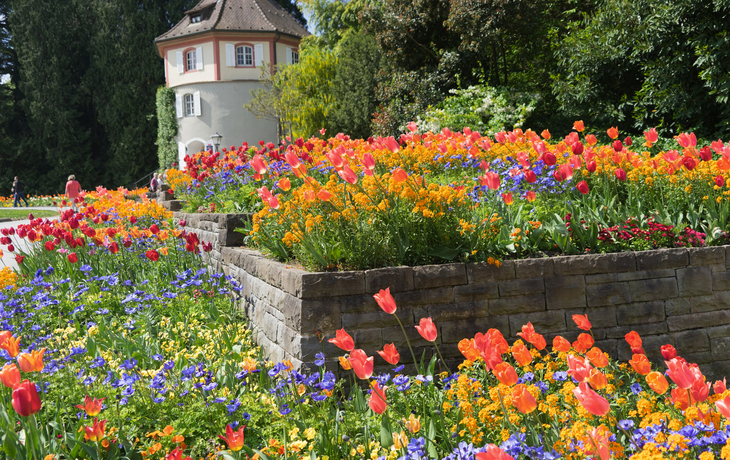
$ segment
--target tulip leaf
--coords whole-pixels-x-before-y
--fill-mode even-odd
[[[392,429],[388,415],[384,414],[382,418],[381,423],[380,438],[381,446],[386,449],[393,445]]]
[[[460,250],[450,248],[445,246],[437,246],[428,251],[427,255],[450,261],[455,259],[460,253]]]
[[[17,458],[17,454],[16,443],[17,443],[15,433],[10,430],[7,430],[4,437],[3,447],[3,451],[7,454],[8,458]]]
[[[437,453],[435,442],[434,442],[436,435],[436,428],[432,418],[430,419],[428,424],[427,437],[428,441],[427,446],[427,452],[431,458],[439,458],[438,451]]]
[[[225,451],[221,451],[217,453],[217,455],[227,460],[235,460],[235,458]]]
[[[426,373],[427,376],[432,376],[434,375],[435,365],[437,360],[437,356],[438,355],[434,354],[431,359],[428,366]]]

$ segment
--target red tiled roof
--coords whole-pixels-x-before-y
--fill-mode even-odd
[[[210,31],[274,32],[285,34],[301,38],[310,35],[306,28],[297,21],[273,0],[202,0],[195,7],[187,12],[185,17],[169,31],[156,38],[155,42],[164,41]],[[192,23],[191,18],[201,15],[201,21],[197,23]]]

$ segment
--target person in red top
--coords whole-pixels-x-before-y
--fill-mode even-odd
[[[78,212],[78,207],[75,199],[80,196],[81,188],[79,183],[76,179],[74,175],[70,175],[66,184],[65,191],[66,198],[70,199],[72,208],[74,212]]]

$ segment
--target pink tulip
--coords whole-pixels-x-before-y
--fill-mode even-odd
[[[689,389],[695,381],[695,375],[688,366],[686,362],[682,361],[677,358],[665,362],[669,368],[667,375],[681,388],[685,390]]]
[[[481,452],[476,454],[476,460],[514,460],[514,458],[509,455],[500,448],[494,444],[487,444],[485,452]]]
[[[726,396],[724,399],[716,401],[715,405],[718,411],[719,412],[726,418],[730,418],[730,396]]]
[[[249,162],[250,165],[255,172],[259,174],[264,174],[267,170],[267,164],[264,162],[262,157],[257,153]]]
[[[592,390],[587,382],[581,382],[578,387],[574,388],[573,393],[580,403],[582,407],[592,414],[601,417],[605,416],[609,412],[610,408],[608,401],[593,390]]]
[[[426,340],[430,342],[434,342],[437,337],[437,331],[435,326],[431,318],[421,318],[419,325],[415,326],[421,336]]]
[[[369,379],[373,373],[374,357],[368,357],[362,349],[354,349],[350,354],[349,360],[348,360],[358,378],[363,379]]]
[[[381,290],[373,296],[378,304],[384,312],[390,314],[394,314],[397,309],[396,303],[394,299],[390,293],[390,288],[388,288]]]

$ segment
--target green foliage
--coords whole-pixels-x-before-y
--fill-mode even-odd
[[[495,88],[484,85],[476,85],[463,89],[454,89],[449,92],[454,95],[448,97],[435,108],[430,108],[417,123],[420,131],[425,132],[430,131],[437,132],[446,127],[452,130],[460,130],[467,127],[485,134],[492,134],[507,129],[522,128],[526,120],[532,113],[539,98],[539,94],[530,94],[516,91],[510,88]]]
[[[567,36],[556,56],[560,66],[555,76],[554,90],[564,110],[589,116],[593,123],[606,126],[632,118],[635,130],[657,125],[672,134],[693,128],[698,135],[713,136],[727,134],[726,120],[730,117],[730,107],[727,103],[730,92],[730,41],[727,30],[727,16],[730,12],[728,1],[695,2],[688,0],[673,1],[655,0],[603,0],[594,15],[588,17]]]
[[[177,146],[174,139],[178,131],[178,126],[175,108],[175,90],[165,86],[160,86],[157,91],[156,96],[156,101],[158,128],[158,132],[156,144],[158,147],[158,154],[159,164],[161,168],[169,167],[169,165],[178,160]]]

